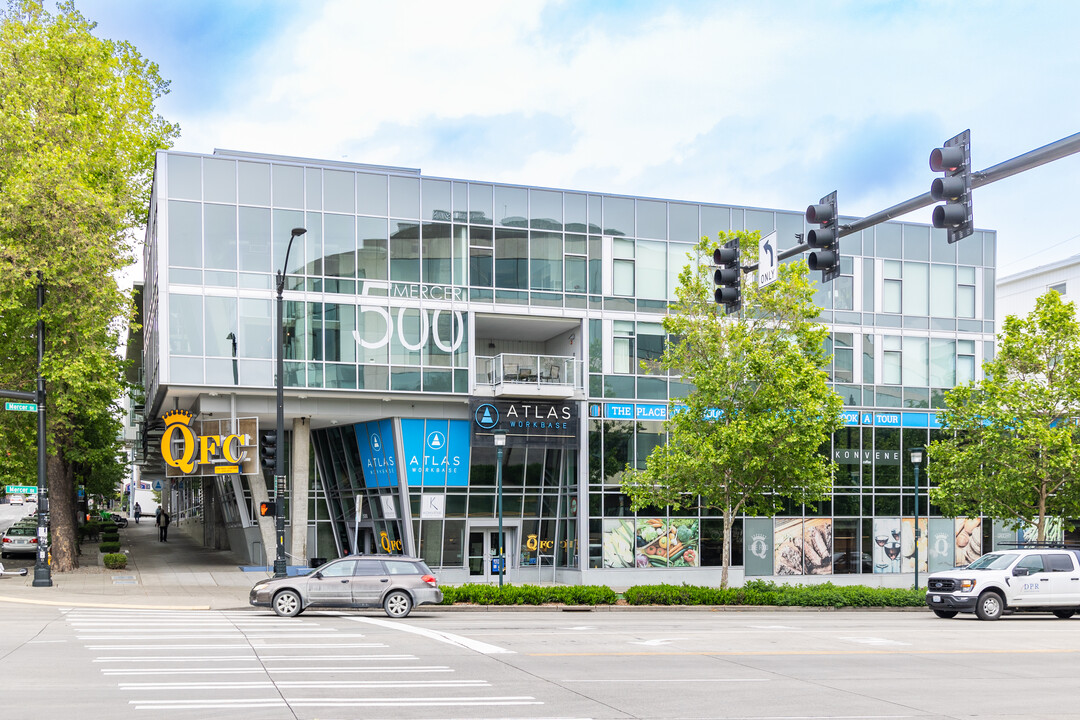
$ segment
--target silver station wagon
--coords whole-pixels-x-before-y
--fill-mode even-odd
[[[278,616],[293,617],[310,608],[356,608],[381,607],[391,618],[405,618],[417,605],[441,603],[443,598],[437,579],[425,563],[417,558],[402,556],[351,556],[330,561],[302,576],[267,579],[256,583],[249,595],[250,605],[272,608]]]

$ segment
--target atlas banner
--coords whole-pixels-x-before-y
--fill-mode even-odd
[[[406,478],[408,486],[468,486],[470,438],[469,421],[463,420],[428,419],[400,419]]]
[[[930,518],[929,523],[929,528],[926,546],[928,557],[928,572],[934,572],[950,570],[954,567],[955,547],[955,540],[954,521],[949,518]]]
[[[393,421],[389,419],[358,423],[354,426],[363,470],[365,487],[398,487],[398,475],[396,453],[394,447]]]
[[[771,576],[773,572],[773,522],[771,518],[745,518],[743,522],[744,564],[744,572],[747,577],[756,576]]]
[[[181,410],[174,410],[163,414],[162,419],[166,425],[160,447],[166,466],[166,476],[172,478],[190,476],[210,477],[233,474],[255,475],[260,473],[256,443],[258,432],[258,418],[252,418],[195,420],[192,413]]]
[[[493,431],[500,430],[506,431],[506,446],[511,447],[532,447],[554,449],[569,449],[578,447],[579,410],[577,402],[552,402],[528,400],[500,401],[472,400],[470,404],[472,433],[470,442],[477,447],[490,447],[494,446]]]

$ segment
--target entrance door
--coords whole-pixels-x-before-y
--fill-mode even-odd
[[[468,561],[470,580],[477,582],[489,582],[498,578],[498,571],[492,572],[492,560],[499,556],[499,534],[497,529],[476,529],[469,532]],[[511,531],[504,528],[504,541],[507,547],[513,547]],[[508,557],[507,562],[507,569],[510,565]]]

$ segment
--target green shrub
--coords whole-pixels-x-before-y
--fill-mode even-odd
[[[102,542],[99,546],[100,552],[105,553],[115,553],[119,552],[120,548],[120,542]]]
[[[103,556],[103,563],[106,568],[113,569],[123,569],[126,567],[128,560],[127,556],[123,553],[116,552],[114,553],[108,553]]]
[[[835,607],[894,607],[921,606],[925,604],[924,592],[908,589],[872,588],[864,586],[840,586],[829,583],[809,585],[790,585],[761,580],[751,580],[741,587],[723,590],[709,587],[662,585],[629,587],[622,595],[630,605],[744,605],[767,606]]]
[[[482,605],[539,605],[553,603],[572,605],[588,605],[615,604],[618,595],[607,586],[562,586],[506,585],[466,584],[458,587],[447,586],[442,588],[444,595],[443,604],[464,603]]]
[[[120,538],[118,533],[100,533],[100,540],[103,542],[119,542]]]

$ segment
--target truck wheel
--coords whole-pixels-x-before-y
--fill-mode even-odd
[[[1076,610],[1054,610],[1053,613],[1057,618],[1062,619],[1068,619],[1075,615]]]
[[[396,618],[404,618],[410,614],[412,607],[412,601],[410,597],[407,593],[400,591],[395,591],[386,596],[383,606],[385,612],[389,617]]]
[[[272,608],[277,615],[283,617],[293,617],[299,614],[302,609],[301,599],[295,591],[289,590],[284,590],[275,595],[272,602]]]
[[[958,613],[958,611],[952,610],[947,610],[933,609],[934,614],[939,618],[948,619],[954,618]]]
[[[976,605],[976,613],[980,620],[996,620],[1000,618],[1004,609],[1004,600],[997,592],[991,591],[987,591],[980,596]]]

